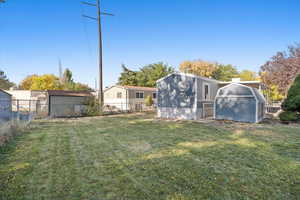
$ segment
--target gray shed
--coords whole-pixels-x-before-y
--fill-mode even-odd
[[[84,113],[86,109],[86,105],[84,105],[88,98],[92,96],[91,92],[87,91],[60,91],[57,90],[53,91],[48,91],[49,99],[49,116],[54,117],[71,117],[82,116]]]
[[[262,94],[255,88],[250,87],[236,83],[233,83],[219,89],[216,96],[215,101],[215,114],[214,112],[215,119],[226,120],[230,120],[244,122],[257,123],[264,119],[265,111],[265,107],[266,101]]]
[[[12,96],[8,93],[3,90],[0,89],[0,122],[9,121],[11,119],[12,113]]]
[[[198,120],[207,117],[213,116],[213,107],[215,96],[217,92],[218,88],[218,81],[211,79],[190,74],[180,73],[173,73],[157,81],[157,111],[158,117],[163,118],[177,119]]]

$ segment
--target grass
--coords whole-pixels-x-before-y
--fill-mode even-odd
[[[26,130],[27,126],[29,122],[14,120],[13,121],[5,122],[0,122],[0,147],[5,145],[10,141],[14,139],[14,138],[20,134],[25,130]]]
[[[48,200],[66,199],[70,200],[129,199],[141,200],[146,199],[182,199],[294,199],[300,199],[300,127],[284,125],[258,125],[214,122],[210,123],[162,121],[153,119],[153,115],[133,115],[98,118],[85,118],[74,120],[34,121],[29,132],[18,137],[15,141],[0,149],[0,200],[27,200],[41,199]]]

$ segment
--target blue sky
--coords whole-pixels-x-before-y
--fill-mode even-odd
[[[299,42],[300,30],[300,0],[295,0],[102,0],[102,10],[114,13],[115,17],[103,16],[104,63],[104,81],[105,85],[115,84],[121,71],[122,63],[133,69],[137,69],[147,64],[162,61],[176,67],[184,60],[203,59],[237,66],[239,70],[246,69],[258,71],[260,66],[278,51],[285,50],[288,45]],[[81,6],[79,0],[53,0],[49,1],[33,0],[7,0],[6,4],[0,5],[0,68],[4,70],[12,81],[18,82],[28,75],[48,73],[58,74],[58,58],[60,57],[64,67],[70,68],[73,72],[75,80],[86,83],[93,87],[98,73],[97,62],[97,27],[95,22],[80,17],[82,12],[92,16],[96,14],[96,10],[87,6]]]

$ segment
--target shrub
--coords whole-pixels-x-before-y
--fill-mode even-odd
[[[295,80],[293,84],[290,88],[288,92],[287,98],[284,101],[282,105],[282,109],[286,111],[289,111],[300,112],[300,74]]]
[[[151,97],[150,95],[146,97],[145,102],[146,106],[150,106],[149,107],[153,105],[153,100],[152,95]]]
[[[95,97],[89,97],[84,104],[86,106],[85,113],[83,113],[87,116],[95,116],[99,115],[99,103]]]
[[[296,112],[289,111],[285,111],[285,112],[280,113],[279,117],[281,121],[287,122],[292,121],[296,121],[298,120],[298,116]]]

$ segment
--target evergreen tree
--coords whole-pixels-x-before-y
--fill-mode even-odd
[[[300,75],[298,75],[293,84],[288,91],[288,93],[287,97],[284,101],[282,105],[283,110],[288,111],[300,112]]]
[[[15,85],[14,83],[10,82],[6,75],[5,74],[1,69],[0,71],[0,89],[7,90],[11,87]]]

